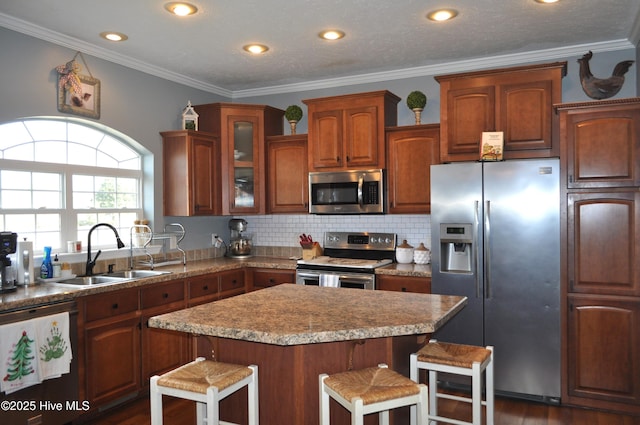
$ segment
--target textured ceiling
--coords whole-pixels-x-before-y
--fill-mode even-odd
[[[571,49],[582,52],[590,48],[628,48],[637,42],[640,11],[640,0],[564,0],[554,5],[541,5],[532,0],[451,0],[447,1],[379,0],[193,0],[200,13],[190,17],[178,18],[164,11],[164,0],[113,0],[88,2],[84,0],[1,0],[0,5],[0,25],[144,71],[174,79],[186,79],[188,84],[213,91],[233,93],[238,91],[287,86],[329,79],[356,78],[374,73],[390,73],[402,70],[471,61],[481,62],[492,57],[514,56],[539,51],[550,52]],[[459,16],[450,23],[429,22],[424,16],[439,5],[459,10]],[[341,29],[348,34],[344,39],[332,42],[320,40],[316,34],[328,27]],[[242,46],[252,42],[267,44],[271,49],[264,55],[255,58],[243,51]],[[106,30],[123,32],[130,37],[125,43],[111,43],[99,38],[99,33]]]

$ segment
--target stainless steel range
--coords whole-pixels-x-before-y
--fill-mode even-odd
[[[335,287],[343,287],[365,289],[375,289],[375,268],[391,264],[395,255],[396,235],[392,233],[345,232],[326,232],[324,236],[324,255],[310,260],[298,260],[296,274],[296,284]]]

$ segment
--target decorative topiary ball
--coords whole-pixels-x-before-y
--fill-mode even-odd
[[[427,98],[425,94],[420,91],[412,91],[407,97],[407,106],[412,110],[417,108],[422,109],[424,108],[427,102]]]
[[[291,105],[286,108],[285,113],[285,118],[289,121],[300,121],[303,115],[303,112],[301,108],[297,105]]]

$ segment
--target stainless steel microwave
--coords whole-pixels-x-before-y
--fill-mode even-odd
[[[384,194],[385,186],[384,169],[372,169],[370,170],[350,170],[330,172],[309,172],[309,212],[316,214],[381,214],[385,212]]]

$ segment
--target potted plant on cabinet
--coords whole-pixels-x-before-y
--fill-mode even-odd
[[[415,124],[417,125],[421,124],[421,112],[424,108],[427,102],[427,98],[425,94],[420,91],[412,91],[407,97],[407,106],[414,112],[415,116]]]
[[[297,105],[291,105],[286,108],[285,113],[285,117],[290,124],[291,130],[292,135],[296,134],[296,125],[298,121],[302,118],[303,112],[301,108]]]

